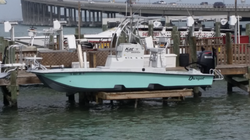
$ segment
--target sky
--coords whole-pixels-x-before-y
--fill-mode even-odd
[[[21,4],[20,0],[6,0],[7,2],[7,4],[5,5],[0,5],[0,21],[9,20],[9,21],[18,20],[22,20],[21,5]],[[224,1],[225,4],[234,4],[236,0],[181,0],[181,3],[198,3],[198,4],[202,2],[207,2],[211,4],[215,2],[219,1],[223,2]],[[140,3],[141,2],[147,2],[152,3],[157,1],[159,0],[139,0]],[[167,3],[179,1],[180,0],[165,0]],[[250,0],[245,0],[247,4],[250,4]],[[238,3],[241,3],[241,0],[238,0]],[[123,0],[114,0],[117,1],[125,1]],[[104,1],[109,1],[107,0],[103,0]],[[98,1],[102,1],[102,0],[98,0]]]

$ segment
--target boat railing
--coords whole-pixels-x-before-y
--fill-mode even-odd
[[[214,80],[223,80],[224,78],[224,76],[222,74],[220,70],[214,69],[210,69],[210,74],[213,74],[214,76]]]

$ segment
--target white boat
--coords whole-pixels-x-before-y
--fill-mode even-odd
[[[153,40],[151,36],[141,39],[138,35],[134,33],[135,29],[130,27],[132,19],[128,17],[119,25],[112,39],[112,43],[115,47],[116,55],[108,55],[105,66],[99,66],[95,68],[89,68],[85,67],[77,68],[65,68],[63,67],[59,69],[47,69],[40,64],[34,65],[27,70],[30,72],[36,74],[41,81],[46,85],[58,91],[65,92],[82,92],[89,91],[93,92],[100,91],[110,91],[143,90],[173,89],[190,88],[200,86],[211,86],[216,77],[223,80],[223,76],[216,70],[212,69],[207,73],[202,73],[201,71],[194,69],[189,69],[186,71],[166,71],[166,67],[163,63],[165,58],[164,56],[166,48],[169,43],[165,37],[159,40],[161,44],[161,40],[166,45],[162,48],[153,46]],[[122,33],[126,33],[129,39],[129,43],[118,43],[118,39]],[[149,64],[148,66],[144,66],[144,51],[146,50],[150,51]],[[133,24],[139,23],[141,18],[141,17],[136,20],[133,16]],[[84,64],[86,64],[86,54],[84,57]],[[83,66],[83,63],[80,59],[80,66]],[[80,49],[77,53],[81,53]]]

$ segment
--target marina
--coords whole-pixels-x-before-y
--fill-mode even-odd
[[[124,10],[126,3],[117,1],[99,1],[37,0],[20,0],[23,14],[23,22],[12,21],[0,23],[0,94],[0,139],[7,140],[69,139],[76,140],[82,139],[93,140],[99,139],[110,140],[159,140],[168,139],[172,140],[195,139],[216,139],[220,140],[231,139],[249,139],[249,112],[250,104],[249,100],[250,86],[250,52],[249,48],[250,24],[246,22],[243,27],[238,22],[247,19],[248,4],[238,4],[239,16],[231,16],[234,11],[234,5],[226,3],[224,8],[214,8],[210,1],[205,5],[178,2],[165,3],[137,1],[133,2],[133,10],[140,7],[133,16],[127,16],[117,21],[117,9],[124,9],[119,14],[133,15],[129,12]],[[0,0],[0,6],[11,5],[15,11],[13,0]],[[171,13],[184,15],[190,12],[198,16],[170,17]],[[219,15],[220,16],[203,16],[207,13]],[[76,17],[82,16],[81,23]],[[98,7],[102,6],[102,12],[99,11]],[[206,26],[208,21],[211,26]],[[162,17],[156,17],[159,13]],[[75,28],[74,25],[82,25]],[[103,17],[106,13],[108,18]]]
[[[107,98],[110,93],[108,92],[117,92],[116,98],[118,99],[119,98],[124,99],[124,95],[126,96],[125,97],[135,99],[133,98],[137,97],[135,104],[137,104],[137,99],[141,99],[138,97],[141,96],[141,98],[149,97],[154,98],[159,98],[160,95],[164,98],[168,98],[175,97],[182,99],[187,96],[190,96],[190,93],[186,94],[184,92],[180,94],[179,94],[178,90],[180,89],[187,88],[194,89],[191,95],[194,96],[200,96],[201,94],[200,90],[193,87],[201,87],[206,90],[206,86],[212,86],[211,82],[205,82],[203,85],[200,80],[208,79],[203,76],[208,76],[195,71],[190,73],[190,72],[186,73],[188,74],[186,78],[190,81],[193,81],[193,79],[199,79],[196,85],[195,83],[194,83],[190,85],[187,84],[187,81],[182,83],[179,82],[178,84],[173,83],[173,78],[171,78],[172,82],[170,86],[164,85],[163,83],[159,83],[160,81],[156,79],[157,83],[152,85],[149,83],[145,83],[146,87],[136,87],[135,84],[131,84],[129,79],[137,79],[140,81],[134,81],[134,83],[139,83],[143,82],[138,78],[133,77],[135,76],[139,76],[140,78],[138,71],[139,73],[142,66],[142,73],[148,72],[147,71],[152,74],[156,71],[162,73],[159,71],[163,70],[164,71],[169,71],[169,73],[167,74],[172,75],[178,75],[178,74],[182,75],[186,75],[185,72],[186,70],[183,68],[182,70],[177,67],[184,67],[188,70],[189,69],[187,65],[188,63],[184,65],[179,65],[185,61],[179,61],[182,59],[181,56],[190,55],[190,57],[187,57],[186,61],[191,62],[201,61],[196,58],[197,53],[191,53],[199,51],[202,52],[205,50],[208,51],[206,54],[216,54],[216,56],[211,55],[211,57],[216,57],[216,62],[217,66],[215,67],[217,70],[213,72],[213,73],[217,75],[219,79],[223,79],[223,75],[225,76],[228,82],[228,91],[232,91],[232,86],[237,86],[248,92],[250,90],[247,86],[247,84],[248,80],[246,75],[248,75],[248,68],[246,64],[249,62],[248,57],[246,57],[248,53],[248,44],[240,44],[236,45],[236,44],[233,46],[231,42],[227,40],[229,39],[230,33],[226,33],[228,34],[221,37],[200,38],[196,39],[195,38],[197,37],[191,37],[188,44],[178,45],[177,45],[179,41],[176,41],[176,39],[172,39],[173,43],[170,47],[169,45],[168,47],[170,40],[165,40],[167,44],[165,48],[153,48],[152,51],[158,50],[161,50],[160,53],[156,52],[155,55],[160,55],[162,50],[164,50],[170,54],[165,55],[167,57],[162,60],[161,61],[162,58],[158,56],[158,61],[157,59],[153,59],[147,62],[151,66],[156,67],[151,70],[146,66],[147,64],[143,61],[145,60],[140,58],[144,57],[146,58],[146,55],[144,55],[144,48],[141,53],[138,53],[143,56],[138,56],[133,54],[133,56],[127,52],[124,52],[125,48],[129,50],[124,43],[124,48],[123,46],[119,48],[119,45],[117,49],[108,48],[114,46],[114,42],[120,42],[122,38],[117,37],[117,41],[114,41],[114,39],[110,39],[110,41],[108,41],[110,44],[106,49],[102,47],[101,43],[104,43],[102,42],[95,42],[95,45],[92,46],[96,49],[86,49],[79,52],[73,51],[72,50],[76,49],[76,45],[72,45],[72,39],[66,37],[68,44],[68,49],[64,50],[65,51],[55,50],[49,50],[27,49],[22,50],[22,55],[24,56],[18,55],[14,55],[21,58],[15,58],[17,62],[17,60],[23,60],[29,62],[29,66],[33,66],[31,67],[26,67],[26,70],[35,74],[38,75],[38,79],[36,76],[29,73],[23,72],[19,75],[20,74],[16,75],[16,76],[18,80],[13,80],[13,82],[11,83],[7,83],[5,79],[1,79],[1,81],[2,85],[6,85],[6,87],[11,87],[15,90],[10,90],[10,91],[18,93],[18,92],[19,91],[14,89],[19,89],[14,85],[22,85],[23,83],[28,84],[37,84],[41,82],[56,90],[63,92],[68,96],[69,100],[75,101],[74,93],[79,93],[80,99],[82,99],[84,103],[88,103],[90,101],[94,101],[98,103],[99,103],[99,100],[108,100],[112,98]],[[101,73],[105,72],[105,76],[107,76],[107,72],[108,73],[118,70],[119,72],[123,74],[127,73],[128,74],[132,72],[133,73],[137,73],[136,75],[132,74],[134,76],[130,77],[125,77],[127,78],[126,82],[119,85],[116,85],[116,83],[121,83],[121,80],[120,82],[116,80],[115,79],[119,79],[120,81],[122,77],[117,77],[118,72],[117,74],[117,72],[115,72],[116,78],[115,77],[112,81],[117,81],[113,83],[108,82],[111,85],[106,84],[106,88],[104,84],[105,82],[104,78],[101,77]],[[74,78],[73,77],[85,76],[90,77],[85,74],[89,73],[91,74],[91,71],[100,76],[97,79],[93,80],[94,76],[90,76],[93,78],[85,81],[88,81],[85,83],[82,81],[73,81],[74,84],[70,84],[71,82]],[[171,65],[171,70],[168,68],[161,68],[162,66],[166,67],[165,61],[171,60],[167,56],[168,55],[170,56],[171,53],[174,53],[180,56],[175,58],[174,56],[174,61],[171,59],[174,64],[167,62],[169,66],[168,67]],[[113,33],[120,34],[122,30],[125,29],[127,24],[129,25],[129,21],[128,23],[125,19],[125,24],[121,24],[121,30],[120,32],[119,29],[120,28],[110,29],[117,32],[111,32],[107,34],[101,36],[108,36],[108,34]],[[9,96],[4,102],[4,103],[8,103],[6,105],[10,104],[15,103],[15,100],[17,100],[17,96],[11,96],[11,101]],[[203,72],[210,73],[210,68],[213,68],[212,63],[215,63],[212,61],[208,63],[212,66],[207,68],[205,67],[199,69]],[[66,74],[67,75],[61,77],[66,79],[64,80],[60,81],[56,81],[56,82],[52,79],[50,78],[54,77],[57,77],[62,74]],[[152,41],[150,35],[149,37],[145,37],[144,36],[146,45],[151,44],[151,45],[148,46],[152,46]],[[170,92],[171,94],[156,94],[157,90],[165,90],[166,93]],[[79,67],[85,67],[85,69],[73,68],[68,68],[73,66],[73,62],[79,62],[74,66]],[[138,57],[136,61],[138,61],[136,64],[135,60],[125,60],[128,58],[125,58],[124,60],[123,56],[130,58],[134,57]],[[124,62],[119,65],[119,63],[115,62],[117,58],[117,56],[121,58]],[[235,81],[235,79],[231,75],[238,77],[244,78],[243,83],[241,79],[241,81]],[[145,95],[141,93],[139,94],[136,92],[139,91],[142,90],[149,90],[151,95],[146,95],[149,94],[149,93],[144,91]],[[178,32],[177,28],[173,27],[171,32],[171,36],[177,32]],[[91,85],[94,83],[90,82],[92,84],[87,84],[87,82],[92,81],[90,80],[97,81],[99,82],[95,82],[95,86]],[[113,52],[114,52],[117,51],[116,56],[108,55],[108,53]],[[125,64],[131,67],[130,70],[123,71],[125,70],[123,69],[127,69],[124,64]],[[76,84],[78,83],[89,85],[89,87],[83,87],[82,89],[82,85]],[[149,35],[153,33],[155,31],[150,32],[150,26],[147,26]],[[140,52],[140,47],[135,45],[134,46],[138,52]],[[155,36],[157,39],[158,37],[158,41],[161,41],[161,38],[164,38],[164,35],[159,37]],[[60,42],[59,42],[57,48],[55,49],[63,48]],[[70,83],[63,83],[61,82],[67,80],[67,79],[70,79]],[[101,37],[97,34],[92,36],[92,38],[97,37],[95,38],[99,38]],[[78,61],[81,60],[79,57],[80,56],[84,57],[84,62]],[[131,91],[134,91],[135,96],[130,97],[131,93]],[[227,50],[232,47],[234,47],[233,51],[234,52],[230,51]],[[58,76],[52,74],[52,73],[59,74]],[[159,47],[161,43],[165,44],[163,43],[165,42],[159,42],[159,43]],[[128,94],[123,93],[128,90]],[[164,29],[164,28],[159,32],[162,33]],[[106,64],[103,60],[107,59]],[[86,69],[87,65],[84,64],[88,64],[89,70],[88,68]],[[128,44],[129,46],[133,46],[133,44]],[[200,63],[200,65],[207,65],[205,64],[207,63],[203,64]],[[145,19],[141,21],[145,23]],[[32,33],[36,33],[32,29]],[[222,72],[221,76],[218,72]],[[113,73],[111,75],[107,77],[112,77]],[[139,37],[140,36],[142,34],[138,33]],[[135,61],[132,63],[128,62],[131,61]],[[69,76],[70,73],[71,77],[71,78],[67,77]],[[152,81],[152,76],[149,81]],[[2,39],[2,42],[4,42],[4,39]],[[164,60],[164,63],[160,62]],[[51,77],[48,75],[54,75]],[[121,97],[119,93],[119,92],[121,92]],[[79,103],[82,102],[79,99]],[[61,38],[59,35],[59,41],[60,39]],[[87,79],[85,78],[79,78],[82,79]],[[4,94],[7,96],[8,93]],[[170,35],[165,35],[166,37]],[[190,75],[192,73],[195,75]],[[141,31],[139,29],[138,32],[139,32]],[[120,33],[117,33],[118,30]],[[97,67],[97,66],[101,66],[102,67]],[[33,36],[31,36],[32,40]],[[20,41],[21,37],[20,39],[17,39]],[[112,46],[112,42],[113,40],[113,44]],[[160,70],[156,70],[156,68],[158,69]],[[216,52],[213,51],[216,50]],[[149,57],[151,57],[150,54]],[[121,68],[121,70],[118,69]],[[180,41],[180,36],[179,39]],[[93,68],[95,69],[90,69]],[[43,70],[38,70],[41,69]],[[192,76],[191,80],[190,79]],[[211,80],[213,79],[212,77]],[[14,86],[9,86],[12,85]],[[156,92],[153,91],[155,90]],[[87,62],[88,59],[88,63]],[[172,89],[172,93],[171,92]]]

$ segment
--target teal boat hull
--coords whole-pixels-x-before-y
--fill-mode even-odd
[[[211,86],[213,82],[213,75],[207,74],[177,74],[159,73],[137,72],[114,72],[110,71],[106,72],[95,72],[91,71],[89,72],[66,72],[60,73],[62,72],[54,73],[35,73],[42,82],[46,85],[58,91],[65,92],[81,92],[88,91],[92,92],[101,91],[116,91],[139,90],[148,90],[167,89],[171,89],[188,88],[200,86],[201,87]]]

